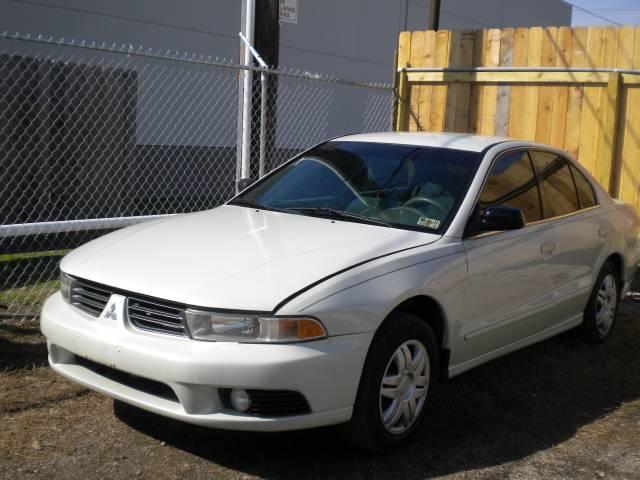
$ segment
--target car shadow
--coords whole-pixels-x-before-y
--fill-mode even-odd
[[[279,433],[248,433],[206,429],[163,418],[119,402],[114,405],[116,415],[129,426],[154,438],[206,460],[249,474],[264,477],[316,477],[320,478],[383,477],[422,478],[494,466],[517,460],[553,446],[574,436],[577,430],[631,400],[640,398],[640,359],[636,343],[640,335],[640,303],[629,301],[621,311],[615,333],[607,344],[599,346],[586,345],[575,330],[494,361],[440,385],[430,398],[428,416],[413,442],[399,450],[383,455],[372,454],[350,447],[338,436],[335,428]]]
[[[21,324],[16,324],[0,322],[0,371],[10,372],[48,365],[46,342],[40,333],[37,322],[32,321]]]

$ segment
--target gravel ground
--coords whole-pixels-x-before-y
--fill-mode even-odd
[[[0,323],[0,478],[83,478],[286,478],[489,478],[640,478],[640,302],[628,297],[621,309],[614,335],[606,345],[595,347],[585,345],[574,331],[489,363],[441,385],[431,400],[427,420],[414,443],[400,451],[381,456],[360,452],[343,443],[332,428],[277,434],[255,434],[208,430],[159,417],[83,389],[53,373],[46,365],[46,346],[35,321]]]

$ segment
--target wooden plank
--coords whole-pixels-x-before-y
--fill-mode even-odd
[[[471,84],[458,85],[458,90],[456,98],[455,124],[454,129],[457,132],[467,132],[469,127],[470,107],[470,102]],[[475,36],[472,31],[464,31],[461,35],[460,62],[460,66],[472,66],[474,47],[474,40]]]
[[[553,86],[542,86],[539,88],[538,101],[538,106],[536,120],[536,131],[535,138],[537,142],[549,144],[551,136],[551,121],[553,105],[557,87]],[[545,27],[543,31],[541,66],[546,67],[552,67],[556,66],[558,27]]]
[[[394,51],[393,70],[393,84],[392,88],[395,93],[393,100],[392,109],[392,127],[395,131],[398,124],[398,110],[400,106],[400,102],[398,98],[399,85],[400,81],[400,74],[398,70],[398,50]],[[406,74],[405,79],[406,81]]]
[[[434,85],[431,95],[431,107],[429,119],[429,131],[442,132],[444,128],[445,109],[447,96],[447,84],[441,85]],[[449,63],[449,31],[445,30],[438,30],[436,34],[435,43],[434,62],[434,66],[439,67],[447,67]]]
[[[482,115],[483,86],[476,84],[471,86],[470,93],[469,123],[467,131],[473,133],[479,132]],[[487,30],[480,30],[475,32],[474,39],[472,66],[477,67],[484,66],[485,52],[485,47],[488,34]]]
[[[511,86],[507,85],[499,85],[497,88],[495,134],[501,136],[508,136],[510,99]],[[502,67],[509,67],[513,65],[514,42],[515,29],[511,28],[505,28],[501,30],[500,47],[500,52],[499,65]]]
[[[584,89],[582,85],[574,85],[569,87],[569,96],[567,108],[567,116],[564,141],[564,149],[577,158],[579,153],[580,136],[581,132],[582,104]],[[573,28],[570,67],[579,68],[586,66],[586,50],[588,33],[588,29],[583,27]]]
[[[517,138],[522,138],[523,134],[523,126],[522,113],[524,108],[525,86],[513,86],[511,89],[511,96],[509,118],[509,126],[508,133],[510,137]],[[528,28],[517,28],[515,32],[513,60],[513,66],[526,66],[528,53],[528,36],[529,32]]]
[[[574,84],[597,84],[604,86],[608,81],[608,72],[576,72],[554,71],[541,72],[533,71],[525,71],[519,72],[511,71],[505,71],[487,72],[483,71],[475,72],[465,72],[445,71],[443,72],[408,72],[409,81],[413,83],[429,82],[436,83],[444,82],[449,83],[504,83],[513,84],[532,83],[537,84],[544,83],[563,84],[561,83]]]
[[[422,61],[424,56],[425,40],[426,32],[421,31],[411,32],[411,44],[409,62],[409,66],[414,67],[423,66]],[[413,85],[411,86],[410,101],[409,124],[409,131],[413,131],[422,130],[418,123],[420,122],[419,111],[420,98],[423,92],[421,86]]]
[[[409,120],[410,94],[410,86],[407,81],[406,73],[398,74],[398,78],[397,82],[399,91],[398,92],[399,97],[395,125],[395,130],[400,131],[407,130]],[[409,66],[411,45],[411,32],[401,32],[399,35],[399,42],[397,58],[397,67],[401,68]]]
[[[602,99],[604,115],[601,138],[597,145],[596,152],[596,158],[600,165],[600,175],[599,177],[601,185],[612,193],[617,191],[617,184],[613,185],[611,181],[612,174],[611,173],[614,167],[615,148],[617,144],[617,127],[620,91],[621,87],[620,80],[620,74],[616,72],[610,74],[610,79]]]
[[[529,85],[525,91],[522,119],[523,124],[522,129],[522,138],[529,140],[535,140],[538,104],[539,88],[534,85]],[[542,27],[532,27],[529,31],[529,41],[527,57],[527,66],[532,67],[539,67],[541,62],[542,55],[543,31]]]
[[[420,92],[419,97],[417,114],[419,119],[420,130],[429,130],[429,124],[432,99],[433,85],[425,84],[418,87]],[[436,37],[436,31],[429,30],[424,33],[424,42],[419,59],[419,66],[428,67],[433,67],[435,59]]]
[[[578,159],[592,174],[596,175],[594,162],[595,158],[595,153],[596,139],[598,132],[598,125],[600,113],[600,106],[599,104],[601,87],[591,86],[585,86],[584,89],[581,122],[580,142],[579,147]],[[586,51],[587,56],[586,60],[587,66],[595,68],[599,66],[603,49],[603,27],[589,27],[588,31]]]
[[[625,85],[640,85],[640,75],[637,74],[623,73],[621,75],[621,80],[624,86]]]
[[[620,120],[623,129],[622,154],[618,198],[632,203],[640,211],[640,201],[639,197],[640,185],[640,94],[640,86],[628,86],[622,96],[623,102],[623,111]],[[635,27],[634,33],[632,69],[640,69],[640,27]]]
[[[620,74],[620,81],[621,83],[618,113],[615,152],[612,163],[611,170],[611,186],[610,191],[613,196],[619,198],[621,187],[623,163],[624,140],[626,119],[626,103],[628,99],[627,93],[629,89],[624,86],[624,75]],[[618,29],[618,49],[616,59],[616,67],[620,69],[633,69],[633,63],[635,32],[634,27],[629,26],[625,26]],[[640,76],[636,77],[640,80]]]
[[[559,86],[555,89],[552,102],[551,125],[549,143],[559,148],[563,148],[564,144],[568,104],[569,90],[569,86]],[[557,45],[557,52],[555,66],[560,67],[569,67],[571,59],[572,37],[572,29],[567,26],[558,28]]]
[[[483,87],[482,114],[480,124],[480,133],[484,135],[495,135],[497,99],[497,86],[494,84],[490,84]],[[485,52],[485,65],[489,67],[495,67],[499,66],[500,54],[500,47],[501,33],[500,29],[490,29],[488,33],[488,43]]]
[[[457,84],[448,85],[445,105],[444,118],[444,131],[455,131],[455,115],[457,108],[458,93],[459,93],[461,85]],[[462,41],[462,32],[458,31],[451,31],[449,38],[449,58],[448,63],[449,67],[461,67]]]
[[[619,75],[614,80],[615,92],[610,88],[612,80],[610,80],[607,87],[599,89],[598,106],[599,110],[593,160],[594,168],[594,174],[600,181],[604,188],[608,190],[610,186],[610,172],[613,159],[615,132],[610,130],[616,125],[616,120],[608,118],[614,113],[608,111],[617,106],[619,90]],[[618,27],[613,27],[603,28],[603,43],[601,57],[597,67],[615,67],[617,62]]]
[[[406,131],[408,128],[410,101],[410,85],[407,79],[406,72],[400,72],[398,82],[398,105],[396,117],[395,128],[396,131]]]

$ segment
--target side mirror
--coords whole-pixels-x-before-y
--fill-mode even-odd
[[[248,178],[243,178],[238,181],[237,184],[237,188],[238,192],[241,192],[249,187],[253,184],[254,184],[256,180],[255,179],[251,177],[246,177]]]
[[[521,209],[502,205],[497,205],[488,207],[483,214],[479,216],[475,222],[475,227],[473,230],[477,233],[489,231],[496,231],[515,230],[525,227],[525,218]]]

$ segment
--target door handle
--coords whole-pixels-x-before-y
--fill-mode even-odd
[[[555,249],[556,249],[556,245],[555,242],[550,241],[552,242],[547,242],[541,245],[540,250],[541,248],[541,253],[546,254],[552,254]]]
[[[600,237],[605,238],[609,235],[610,231],[608,227],[604,226],[600,226],[602,227],[599,227],[598,233]]]

